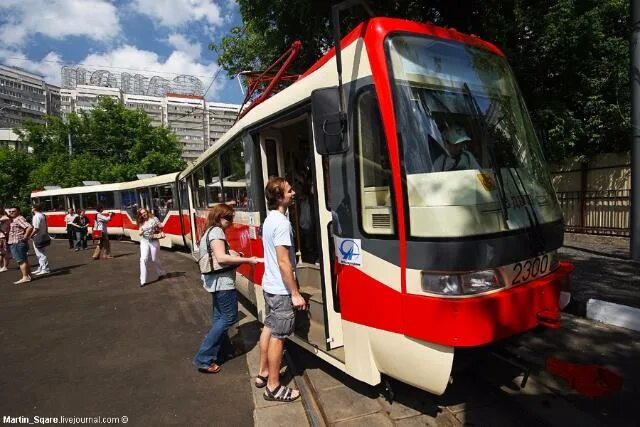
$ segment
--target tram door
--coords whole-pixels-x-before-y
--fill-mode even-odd
[[[324,190],[325,186],[322,168],[322,157],[318,155],[313,148],[309,116],[305,114],[264,130],[260,134],[260,146],[264,184],[273,176],[284,176],[296,191],[295,204],[289,208],[288,214],[293,228],[297,259],[296,276],[301,292],[309,304],[309,311],[297,313],[295,335],[322,351],[333,354],[335,349],[342,346],[341,317],[334,307],[338,304],[334,297],[331,267],[329,226],[331,221],[331,212],[326,209]]]

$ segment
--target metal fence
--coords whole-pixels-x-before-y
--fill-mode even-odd
[[[630,236],[630,190],[599,190],[597,191],[577,191],[557,192],[558,197],[565,221],[566,232],[620,236]]]

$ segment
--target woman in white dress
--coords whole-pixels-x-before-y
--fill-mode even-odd
[[[164,278],[166,274],[159,261],[159,256],[160,248],[159,239],[164,237],[164,233],[162,233],[162,225],[158,219],[154,216],[145,208],[140,208],[138,212],[136,220],[139,228],[141,238],[140,243],[140,287],[145,286],[148,282],[148,271],[149,263],[151,263],[155,269],[158,279]]]

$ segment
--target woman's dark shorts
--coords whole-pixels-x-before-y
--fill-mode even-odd
[[[22,241],[14,244],[10,244],[9,247],[12,256],[17,263],[21,263],[27,261],[27,250],[28,248],[26,242]]]
[[[280,295],[263,292],[265,303],[265,318],[264,325],[270,328],[272,332],[272,337],[279,339],[285,339],[292,335],[294,331],[295,315],[291,297],[290,295]]]

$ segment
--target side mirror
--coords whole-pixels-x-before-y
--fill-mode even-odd
[[[332,87],[314,90],[311,94],[311,107],[315,144],[317,152],[322,155],[328,155],[344,153],[348,150],[347,125],[346,114],[340,111],[340,93],[338,87]]]

